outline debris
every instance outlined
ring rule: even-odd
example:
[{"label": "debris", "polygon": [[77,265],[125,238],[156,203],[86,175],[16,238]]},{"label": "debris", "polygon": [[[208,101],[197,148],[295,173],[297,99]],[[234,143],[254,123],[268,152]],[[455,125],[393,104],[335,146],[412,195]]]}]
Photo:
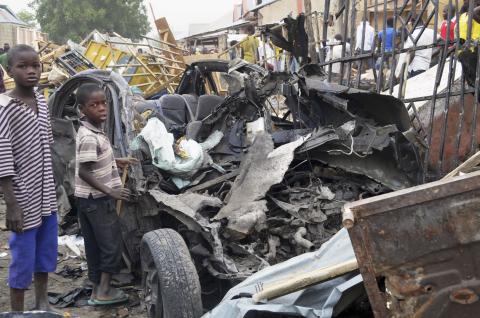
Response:
[{"label": "debris", "polygon": [[239,239],[250,233],[251,229],[255,226],[259,232],[265,225],[261,224],[266,221],[265,213],[267,209],[265,200],[257,201],[263,198],[272,185],[279,183],[282,179],[290,164],[293,159],[294,151],[304,142],[305,138],[301,138],[294,142],[282,146],[274,150],[272,138],[268,134],[263,133],[256,135],[255,140],[247,155],[240,166],[240,173],[232,186],[227,203],[214,218],[216,220],[227,218],[229,223],[227,228],[234,239]]},{"label": "debris", "polygon": [[[475,265],[478,260],[465,255],[474,255],[479,247],[478,227],[480,223],[478,208],[480,172],[475,172],[459,177],[446,179],[362,200],[345,205],[344,223],[348,230],[372,309],[380,317],[396,316],[401,317],[451,317],[452,313],[457,312],[467,317],[476,315],[480,307],[477,294],[479,273]],[[378,277],[384,278],[385,288],[379,289]],[[454,276],[448,274],[455,272]]]},{"label": "debris", "polygon": [[85,258],[85,250],[83,237],[72,235],[64,235],[66,236],[62,236],[58,237],[58,245],[61,246],[65,246],[69,248],[77,257]]},{"label": "debris", "polygon": [[305,289],[305,288],[319,283],[348,273],[358,268],[357,262],[356,258],[351,260],[333,265],[329,267],[319,269],[310,273],[298,274],[294,277],[268,286],[261,291],[252,296],[252,300],[256,303],[277,298],[297,291]]},{"label": "debris", "polygon": [[25,311],[27,312],[22,312],[21,315],[17,313],[13,312],[8,312],[0,313],[0,317],[3,318],[62,318],[71,317],[69,314],[65,313],[63,315],[54,313],[53,312],[39,311]]},{"label": "debris", "polygon": [[76,301],[84,300],[84,305],[86,305],[86,300],[90,297],[91,291],[84,288],[76,288],[63,294],[61,294],[50,292],[48,294],[49,303],[54,306],[60,308],[65,308],[73,306],[79,306]]},{"label": "debris", "polygon": [[445,176],[444,177],[443,179],[446,179],[451,178],[463,172],[469,172],[474,168],[480,164],[480,152],[476,152],[474,155],[469,158],[459,166]]},{"label": "debris", "polygon": [[65,265],[59,272],[57,269],[56,274],[61,276],[65,278],[76,279],[80,278],[85,270],[85,269],[80,266],[74,268],[68,265]]},{"label": "debris", "polygon": [[253,298],[256,294],[264,292],[281,284],[296,281],[304,275],[310,278],[312,273],[325,273],[338,264],[353,264],[357,262],[346,230],[342,229],[328,241],[317,251],[303,254],[278,264],[266,268],[254,274],[228,291],[223,300],[212,310],[201,318],[219,318],[223,317],[242,318],[258,313],[273,312],[277,315],[292,315],[306,317],[317,317],[328,318],[333,317],[334,309],[341,303],[347,306],[340,306],[342,311],[349,306],[353,306],[359,315],[369,311],[360,307],[358,303],[363,296],[362,291],[362,277],[354,271],[346,269],[348,273],[332,279],[324,281],[321,279],[314,284],[301,291],[288,292],[282,293],[282,296],[273,300],[264,300],[260,303],[255,303]]}]

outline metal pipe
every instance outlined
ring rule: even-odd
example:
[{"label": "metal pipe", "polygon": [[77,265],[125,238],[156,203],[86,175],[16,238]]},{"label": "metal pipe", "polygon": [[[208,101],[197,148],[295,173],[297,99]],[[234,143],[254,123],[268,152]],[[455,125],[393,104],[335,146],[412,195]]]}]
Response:
[{"label": "metal pipe", "polygon": [[[383,39],[381,43],[381,47],[380,68],[380,72],[379,77],[376,84],[376,90],[379,94],[382,89],[383,91],[383,66],[384,62],[386,45],[386,41],[387,35],[386,36],[387,12],[387,2],[384,0],[383,5],[384,5],[383,18]],[[374,69],[376,66],[376,61],[374,61]]]},{"label": "metal pipe", "polygon": [[[429,129],[428,138],[427,136],[428,141],[427,143],[428,147],[425,152],[424,165],[424,169],[423,182],[426,182],[428,173],[428,168],[430,151],[430,147],[432,143],[433,133],[433,126],[435,114],[435,110],[437,99],[436,97],[439,84],[440,84],[442,73],[443,67],[437,67],[437,71],[436,76],[432,98],[432,104],[430,114]],[[441,56],[441,60],[442,66],[445,62],[445,58],[443,50]]]},{"label": "metal pipe", "polygon": [[[396,68],[396,53],[397,47],[396,43],[397,31],[397,1],[394,1],[394,12],[393,21],[394,35],[392,52],[392,56],[390,68],[389,86],[388,84],[389,90],[389,94],[392,95],[393,93],[393,89],[394,85],[393,84],[395,76],[394,76]],[[405,5],[406,1],[404,4]]]},{"label": "metal pipe", "polygon": [[478,40],[477,41],[476,39],[475,44],[477,51],[477,61],[476,76],[475,83],[474,102],[472,130],[472,135],[471,150],[470,148],[471,153],[476,152],[477,148],[478,148],[477,137],[477,117],[479,100],[479,96],[480,76],[479,77],[480,71],[480,48]]},{"label": "metal pipe", "polygon": [[[405,104],[415,102],[432,100],[433,96],[434,95],[427,95],[429,96],[424,96],[413,98],[404,99],[403,101]],[[456,96],[460,96],[464,95],[468,93],[474,93],[474,89],[472,88],[473,89],[468,89],[463,91],[455,92],[450,92],[449,94],[451,97]],[[445,93],[440,93],[436,94],[437,98],[444,98],[447,96],[447,92],[443,92]]]},{"label": "metal pipe", "polygon": [[323,29],[322,39],[322,43],[323,49],[321,52],[320,57],[320,61],[321,63],[326,61],[326,54],[325,50],[327,45],[328,25],[330,6],[330,0],[325,0],[324,9]]},{"label": "metal pipe", "polygon": [[[345,0],[345,10],[343,11],[344,19],[343,39],[342,44],[342,51],[341,56],[345,56],[346,46],[346,41],[348,29],[349,7],[350,9],[350,0]],[[344,66],[345,68],[344,62],[341,62],[340,67],[340,74],[339,84],[342,84],[344,76]]]},{"label": "metal pipe", "polygon": [[[438,159],[437,168],[439,172],[442,172],[445,160],[444,155],[445,148],[448,119],[450,108],[449,106],[450,102],[450,95],[451,87],[453,84],[453,80],[455,72],[454,64],[453,63],[456,58],[455,54],[450,54],[449,66],[448,71],[447,87],[446,96],[444,102],[444,114],[442,130],[442,140],[440,144],[439,161]],[[451,25],[450,21],[452,18],[451,14],[451,10],[449,8],[447,15],[447,22],[446,37],[444,47],[444,53],[446,54],[449,49]],[[449,0],[448,7],[451,8],[452,6],[452,0]],[[455,52],[454,50],[449,53]]]},{"label": "metal pipe", "polygon": [[[351,29],[350,36],[350,41],[349,43],[350,47],[349,52],[349,56],[352,57],[353,56],[352,51],[352,40],[354,37],[356,18],[356,13],[357,15],[356,8],[356,1],[352,1],[352,11],[351,16],[350,31]],[[352,64],[351,60],[348,62],[347,77],[347,81],[346,85],[350,87],[351,82]],[[343,39],[346,41],[349,39]]]},{"label": "metal pipe", "polygon": [[[363,54],[363,45],[365,38],[365,30],[367,9],[367,0],[364,0],[364,4],[363,9],[364,9],[363,16],[363,22],[362,20],[363,29],[361,41],[362,46],[360,49],[360,54]],[[358,88],[360,84],[361,77],[361,73],[363,66],[363,61],[364,60],[360,59],[358,65],[358,70],[356,83],[356,87]],[[355,40],[358,41],[358,39]]]}]

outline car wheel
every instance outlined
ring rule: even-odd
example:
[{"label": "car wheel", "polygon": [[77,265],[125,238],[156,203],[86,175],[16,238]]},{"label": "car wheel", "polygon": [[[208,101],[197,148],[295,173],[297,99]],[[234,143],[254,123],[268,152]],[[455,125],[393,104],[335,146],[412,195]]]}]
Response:
[{"label": "car wheel", "polygon": [[182,237],[175,231],[171,229],[160,229],[146,233],[143,237],[141,248],[141,257],[143,276],[143,285],[146,309],[149,318],[198,318],[203,314],[203,310],[201,298],[201,288],[197,272],[187,247]]}]

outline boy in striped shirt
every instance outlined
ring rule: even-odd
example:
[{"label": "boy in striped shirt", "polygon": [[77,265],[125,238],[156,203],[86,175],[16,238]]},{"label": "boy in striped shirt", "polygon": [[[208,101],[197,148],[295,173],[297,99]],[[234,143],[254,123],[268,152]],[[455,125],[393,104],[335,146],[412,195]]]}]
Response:
[{"label": "boy in striped shirt", "polygon": [[41,67],[37,52],[31,46],[19,45],[10,50],[7,57],[7,73],[15,80],[15,88],[10,92],[0,95],[0,183],[6,203],[6,228],[12,232],[9,242],[12,257],[9,272],[8,282],[10,289],[12,311],[20,312],[24,310],[24,293],[29,287],[34,276],[35,288],[35,309],[50,311],[47,293],[48,273],[55,271],[57,260],[57,222],[56,213],[57,209],[50,146],[53,142],[48,108],[42,95],[34,90],[40,79]]},{"label": "boy in striped shirt", "polygon": [[110,142],[103,130],[103,125],[107,118],[108,110],[106,96],[102,88],[94,84],[84,84],[77,89],[77,103],[84,116],[76,138],[76,160],[75,193],[81,229],[84,236],[89,278],[94,287],[89,305],[108,305],[126,301],[128,296],[122,292],[111,287],[111,276],[119,271],[122,249],[122,239],[119,218],[115,209],[115,200],[128,200],[130,192],[123,188],[116,165],[125,169],[137,160],[124,158],[115,159]]}]

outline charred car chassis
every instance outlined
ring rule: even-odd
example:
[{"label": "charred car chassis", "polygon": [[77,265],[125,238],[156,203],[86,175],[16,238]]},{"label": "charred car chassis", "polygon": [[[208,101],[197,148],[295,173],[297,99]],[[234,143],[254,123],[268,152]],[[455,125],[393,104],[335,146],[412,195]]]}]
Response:
[{"label": "charred car chassis", "polygon": [[[53,147],[60,211],[65,229],[70,228],[76,221],[73,196],[75,139],[79,116],[75,101],[75,91],[82,83],[93,82],[104,87],[110,104],[110,110],[105,129],[118,156],[133,155],[142,162],[129,169],[127,184],[134,194],[131,201],[124,204],[120,213],[126,254],[125,263],[132,271],[143,272],[146,305],[150,317],[199,317],[204,307],[211,308],[225,293],[226,289],[268,265],[277,263],[319,247],[341,228],[341,208],[346,203],[419,184],[422,170],[420,156],[421,146],[411,128],[408,114],[403,103],[393,97],[326,83],[322,71],[308,66],[298,75],[265,72],[262,68],[241,62],[206,61],[194,63],[188,67],[175,95],[165,95],[158,100],[148,101],[134,95],[123,79],[115,73],[91,70],[80,73],[64,84],[50,99],[55,143]],[[179,171],[178,167],[161,169],[162,159],[155,145],[160,136],[157,127],[164,129],[175,141],[172,146],[177,158],[182,156],[179,140],[190,140],[202,147],[201,158],[195,168]],[[214,95],[218,90],[212,76],[215,71],[228,83],[228,97]]]}]

